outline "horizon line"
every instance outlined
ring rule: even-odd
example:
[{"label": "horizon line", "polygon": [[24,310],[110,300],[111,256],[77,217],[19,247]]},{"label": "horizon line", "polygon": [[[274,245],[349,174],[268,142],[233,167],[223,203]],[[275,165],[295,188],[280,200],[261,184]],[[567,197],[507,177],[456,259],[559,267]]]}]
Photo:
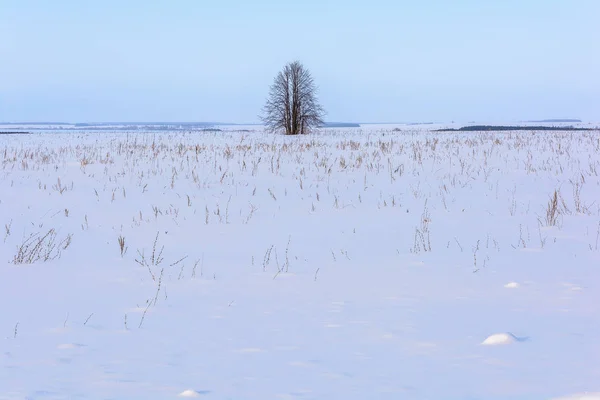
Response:
[{"label": "horizon line", "polygon": [[[245,122],[241,123],[237,122],[199,121],[103,121],[77,122],[55,121],[20,121],[14,122],[0,121],[0,125],[89,125],[235,125],[242,125],[259,126],[264,124],[257,122]],[[453,121],[374,121],[364,122],[342,121],[325,121],[324,124],[362,124],[366,125],[401,124],[448,124],[461,123]],[[533,123],[570,122],[580,123],[589,122],[578,118],[549,118],[547,119],[511,120],[515,122],[526,123]],[[466,123],[474,123],[486,121],[493,121],[494,119],[488,120],[471,120]],[[509,119],[498,119],[498,121],[509,121]]]}]

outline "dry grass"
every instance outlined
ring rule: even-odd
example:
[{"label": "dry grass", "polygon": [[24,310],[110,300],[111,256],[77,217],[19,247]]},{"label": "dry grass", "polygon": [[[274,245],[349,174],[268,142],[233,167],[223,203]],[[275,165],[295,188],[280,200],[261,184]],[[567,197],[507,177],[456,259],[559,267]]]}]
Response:
[{"label": "dry grass", "polygon": [[71,234],[58,241],[58,235],[54,228],[43,234],[39,233],[30,234],[18,247],[17,252],[12,261],[14,265],[27,264],[32,264],[40,261],[45,262],[54,260],[60,258],[63,250],[65,250],[70,246],[72,238]]},{"label": "dry grass", "polygon": [[138,250],[137,252],[139,257],[134,260],[141,266],[148,269],[153,281],[157,280],[153,271],[152,272],[152,267],[157,267],[161,264],[164,259],[162,256],[164,249],[164,245],[158,249],[158,242],[159,232],[157,232],[155,239],[153,243],[152,250],[150,258],[146,258],[144,250]]},{"label": "dry grass", "polygon": [[125,237],[121,235],[118,237],[118,241],[120,252],[121,257],[124,257],[125,253],[126,253],[128,248],[125,243]]},{"label": "dry grass", "polygon": [[560,214],[559,207],[559,194],[558,190],[554,190],[554,192],[551,198],[548,203],[546,210],[546,226],[556,226],[558,223],[558,219]]},{"label": "dry grass", "polygon": [[[114,240],[117,235],[120,256],[127,260],[127,245],[137,244],[138,234],[163,227],[191,226],[202,235],[220,225],[224,232],[239,228],[251,232],[265,221],[297,213],[299,219],[345,214],[352,218],[361,213],[375,212],[390,216],[389,223],[398,229],[397,251],[422,257],[431,252],[456,251],[467,265],[482,269],[487,260],[483,245],[471,253],[469,246],[487,235],[490,249],[549,247],[552,243],[552,231],[543,227],[564,227],[571,218],[594,219],[586,246],[597,251],[600,232],[595,230],[600,208],[596,202],[600,165],[598,132],[568,133],[564,132],[450,133],[446,134],[404,130],[397,132],[336,132],[297,138],[224,132],[203,135],[167,132],[160,136],[137,133],[108,135],[106,140],[76,140],[52,146],[35,142],[23,145],[7,145],[0,154],[0,171],[4,173],[5,189],[11,190],[23,177],[36,176],[33,189],[38,194],[60,202],[49,215],[59,212],[80,227],[82,238],[104,233],[97,227],[111,225],[113,229],[102,238],[114,252]],[[53,230],[32,235],[21,243],[13,260],[14,264],[57,259],[70,241],[70,236],[60,241]],[[277,274],[288,272],[291,268],[289,229],[278,238],[267,237],[246,256],[256,258],[255,268],[270,269]],[[151,249],[137,251],[135,262],[148,270],[154,282],[160,280],[164,246],[158,244],[158,233]],[[338,250],[345,245],[324,242],[321,255],[340,264],[350,259],[348,252]],[[180,279],[205,275],[202,262],[196,260],[189,274],[181,258],[174,276]],[[479,226],[475,214],[489,215],[510,225],[499,228]],[[80,204],[100,209],[107,220],[91,215],[90,221]],[[4,240],[10,246],[16,230],[11,221],[5,225]],[[470,221],[469,229],[454,230],[457,221]],[[328,273],[325,265],[310,266],[315,273]],[[301,253],[303,244],[295,238],[293,250]],[[40,221],[35,219],[43,210],[29,221],[40,232]],[[499,229],[512,233],[510,239],[500,237]],[[351,248],[352,260],[360,255]]]}]

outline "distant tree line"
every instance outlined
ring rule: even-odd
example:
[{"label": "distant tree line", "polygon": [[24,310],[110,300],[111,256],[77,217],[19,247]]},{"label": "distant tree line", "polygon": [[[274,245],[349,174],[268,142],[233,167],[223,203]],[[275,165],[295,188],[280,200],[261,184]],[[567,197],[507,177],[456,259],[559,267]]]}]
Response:
[{"label": "distant tree line", "polygon": [[558,126],[502,126],[480,125],[475,125],[473,126],[467,126],[459,128],[446,128],[442,129],[434,130],[435,132],[464,131],[589,131],[594,129],[586,128],[579,128],[571,126],[562,127]]}]

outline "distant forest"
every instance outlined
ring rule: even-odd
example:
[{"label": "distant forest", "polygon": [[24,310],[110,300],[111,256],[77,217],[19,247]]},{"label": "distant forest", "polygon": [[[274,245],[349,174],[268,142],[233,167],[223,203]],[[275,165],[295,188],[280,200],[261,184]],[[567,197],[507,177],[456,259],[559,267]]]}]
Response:
[{"label": "distant forest", "polygon": [[356,127],[360,127],[360,124],[356,123],[336,122],[324,122],[321,127],[328,128],[343,128]]},{"label": "distant forest", "polygon": [[473,126],[467,126],[456,129],[457,128],[449,128],[434,130],[435,132],[466,131],[466,132],[473,131],[590,131],[596,129],[588,128],[578,128],[571,126],[559,127],[561,126],[502,126],[480,125],[475,125]]}]

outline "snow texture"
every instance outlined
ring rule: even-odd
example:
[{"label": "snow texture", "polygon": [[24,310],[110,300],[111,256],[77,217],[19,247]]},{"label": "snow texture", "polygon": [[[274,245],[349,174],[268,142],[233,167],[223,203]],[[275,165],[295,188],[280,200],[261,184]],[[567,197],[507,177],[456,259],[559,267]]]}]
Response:
[{"label": "snow texture", "polygon": [[[0,137],[0,399],[164,399],[186,397],[213,399],[459,399],[520,400],[560,398],[571,393],[594,393],[600,390],[600,201],[600,136],[598,132],[429,132],[438,126],[367,125],[356,129],[330,129],[300,137],[271,136],[255,126],[222,128],[223,132],[48,132]],[[564,399],[598,399],[598,395],[588,394]],[[559,199],[553,212],[550,205],[556,189]],[[488,346],[481,343],[512,343],[506,346]]]},{"label": "snow texture", "polygon": [[554,399],[556,400],[600,400],[600,393],[581,393],[583,394],[578,394],[557,398]]}]

